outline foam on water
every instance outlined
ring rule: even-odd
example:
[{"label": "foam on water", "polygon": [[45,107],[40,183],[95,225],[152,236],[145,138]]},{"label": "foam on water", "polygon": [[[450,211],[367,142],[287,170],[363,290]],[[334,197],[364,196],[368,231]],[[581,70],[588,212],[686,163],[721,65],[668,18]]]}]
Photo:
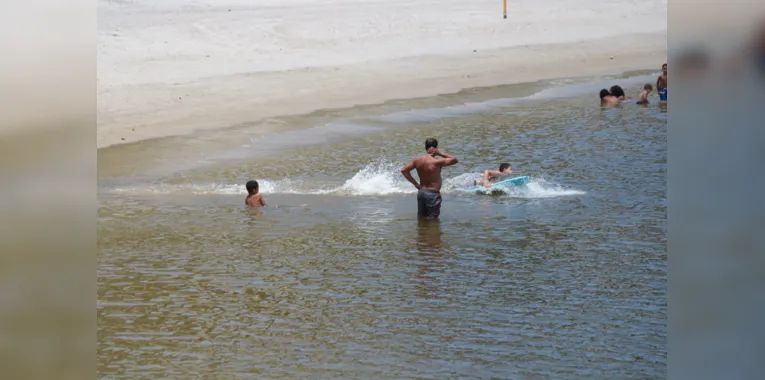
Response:
[{"label": "foam on water", "polygon": [[560,184],[540,178],[531,177],[530,181],[527,185],[517,187],[509,186],[503,189],[503,192],[508,196],[518,198],[538,199],[541,198],[554,198],[586,194],[586,192],[574,189],[567,188]]},{"label": "foam on water", "polygon": [[[247,193],[244,184],[239,184],[217,183],[216,182],[205,184],[170,184],[148,185],[113,189],[115,192],[134,195],[159,195],[166,194],[189,195],[246,195]],[[264,194],[302,194],[321,193],[321,190],[311,192],[303,190],[305,185],[300,181],[286,179],[278,181],[264,180],[258,180],[260,192]]]},{"label": "foam on water", "polygon": [[480,186],[475,186],[473,181],[481,178],[480,173],[466,173],[451,179],[445,180],[443,192],[448,193],[456,193],[469,194],[477,190],[480,192],[475,195],[496,194],[498,189],[502,195],[517,198],[537,199],[540,198],[553,198],[586,194],[586,192],[574,189],[567,188],[562,185],[541,177],[530,176],[530,182],[524,186],[505,186],[496,188],[490,190]]},{"label": "foam on water", "polygon": [[391,163],[377,163],[368,165],[358,172],[350,179],[346,181],[343,185],[332,192],[332,193],[344,195],[382,195],[408,193],[413,193],[417,191],[409,182],[404,179],[400,172],[400,165],[395,165]]},{"label": "foam on water", "polygon": [[[377,162],[364,167],[341,185],[328,183],[324,184],[301,180],[284,179],[280,180],[258,180],[261,194],[293,194],[316,195],[367,196],[416,193],[416,189],[400,175],[400,166],[387,162]],[[119,192],[137,195],[162,194],[211,195],[246,195],[246,190],[243,184],[232,184],[211,183],[207,184],[163,184],[151,186],[115,189]],[[516,198],[551,198],[587,194],[583,191],[567,188],[560,184],[538,177],[531,176],[531,181],[525,186],[503,188],[504,195]],[[473,181],[481,178],[481,173],[465,173],[452,178],[444,179],[442,193],[465,194],[465,190],[474,189]]]}]

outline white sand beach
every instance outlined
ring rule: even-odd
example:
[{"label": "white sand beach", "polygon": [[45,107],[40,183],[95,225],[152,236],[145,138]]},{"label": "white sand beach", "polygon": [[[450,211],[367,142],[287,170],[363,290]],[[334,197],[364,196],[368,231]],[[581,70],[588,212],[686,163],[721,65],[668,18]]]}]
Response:
[{"label": "white sand beach", "polygon": [[336,108],[459,91],[466,88],[533,81],[539,79],[616,73],[627,70],[657,68],[666,61],[667,0],[598,0],[552,0],[544,2],[508,0],[508,19],[502,19],[502,0],[386,0],[260,0],[256,2],[244,0],[98,0],[98,147],[188,133],[201,129],[226,128],[238,123],[274,116],[305,113],[324,108]]}]

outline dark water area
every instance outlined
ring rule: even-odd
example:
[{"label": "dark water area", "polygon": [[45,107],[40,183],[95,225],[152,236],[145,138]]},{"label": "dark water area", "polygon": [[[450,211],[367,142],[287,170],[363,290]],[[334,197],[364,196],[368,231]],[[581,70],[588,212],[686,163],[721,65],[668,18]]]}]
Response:
[{"label": "dark water area", "polygon": [[[476,94],[455,106],[453,99],[412,100],[377,114],[322,115],[325,129],[276,128],[266,133],[251,131],[245,126],[218,135],[177,138],[104,152],[100,187],[98,293],[98,371],[101,378],[177,378],[213,376],[263,378],[428,378],[643,379],[664,378],[666,370],[666,106],[656,102],[642,108],[633,102],[602,108],[595,97],[600,84],[571,80],[531,91],[518,99]],[[459,157],[460,163],[444,170],[443,204],[440,222],[418,221],[415,190],[398,172],[409,159],[424,152],[424,139],[438,137],[441,150]],[[463,191],[486,169],[495,169],[500,162],[511,162],[517,174],[531,177],[530,184],[493,196]],[[245,181],[257,179],[269,207],[253,211],[244,207]],[[647,76],[613,78],[635,98]],[[153,156],[131,168],[120,163],[153,145]]]}]

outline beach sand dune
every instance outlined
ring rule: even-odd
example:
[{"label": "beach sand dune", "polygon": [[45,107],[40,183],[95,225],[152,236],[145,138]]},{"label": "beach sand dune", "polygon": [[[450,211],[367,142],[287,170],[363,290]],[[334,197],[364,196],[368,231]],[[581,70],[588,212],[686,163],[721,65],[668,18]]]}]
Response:
[{"label": "beach sand dune", "polygon": [[590,0],[573,2],[564,0],[540,2],[508,1],[508,19],[502,19],[502,1],[363,0],[263,1],[254,2],[242,0],[193,1],[98,0],[98,147],[150,138],[186,134],[198,129],[224,128],[238,123],[273,116],[311,112],[316,109],[342,107],[457,91],[465,88],[531,81],[545,78],[597,74],[661,66],[666,57],[667,1]]}]

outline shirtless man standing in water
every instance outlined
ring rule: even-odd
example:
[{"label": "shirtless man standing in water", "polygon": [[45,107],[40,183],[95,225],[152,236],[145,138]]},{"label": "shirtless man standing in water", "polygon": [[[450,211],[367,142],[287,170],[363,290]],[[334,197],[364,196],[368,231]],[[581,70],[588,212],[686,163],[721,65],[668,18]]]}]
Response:
[{"label": "shirtless man standing in water", "polygon": [[668,77],[667,63],[662,65],[662,73],[658,76],[656,84],[656,88],[659,95],[661,101],[667,101],[667,94],[668,80],[667,75]]},{"label": "shirtless man standing in water", "polygon": [[[440,216],[441,199],[440,190],[442,186],[441,168],[454,165],[458,163],[458,159],[451,155],[438,151],[438,141],[434,138],[430,138],[425,141],[426,153],[415,158],[404,166],[401,171],[405,178],[418,189],[417,202],[418,200],[418,216],[432,219],[436,219]],[[415,180],[410,173],[416,168],[420,181],[419,185]]]}]

